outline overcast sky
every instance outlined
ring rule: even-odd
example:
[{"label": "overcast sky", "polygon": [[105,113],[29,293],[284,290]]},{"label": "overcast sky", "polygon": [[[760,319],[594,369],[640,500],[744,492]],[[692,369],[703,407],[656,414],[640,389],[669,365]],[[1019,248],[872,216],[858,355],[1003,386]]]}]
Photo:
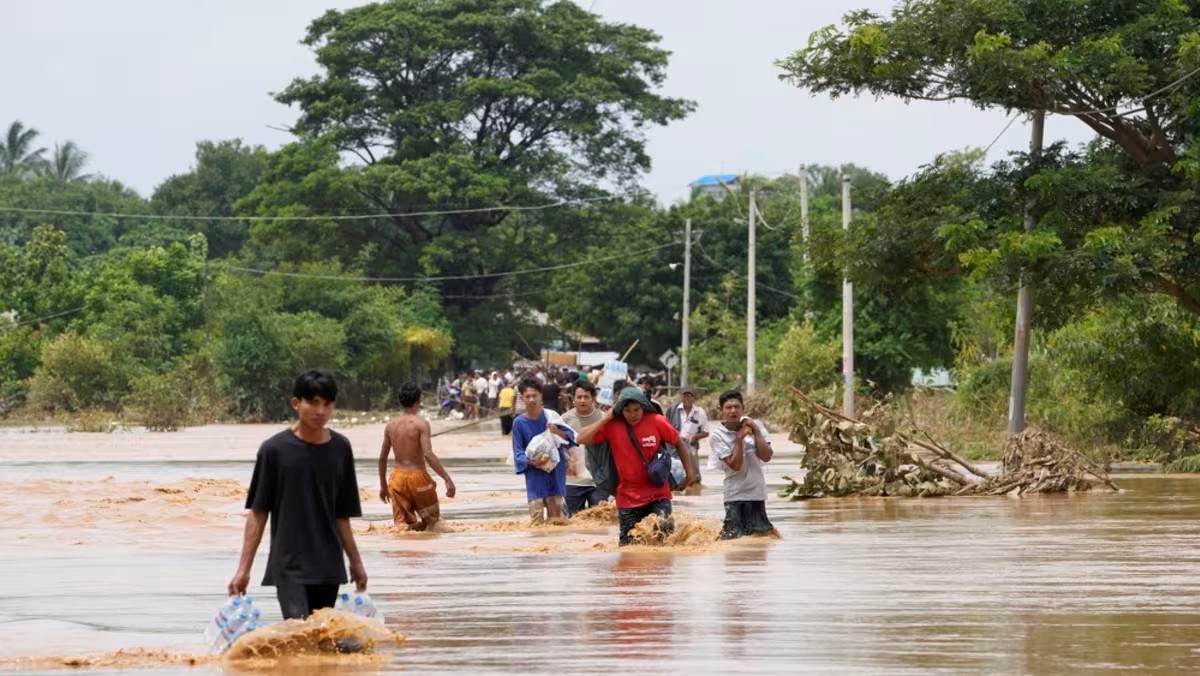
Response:
[{"label": "overcast sky", "polygon": [[[69,138],[91,154],[90,170],[120,180],[147,196],[167,176],[189,170],[197,140],[235,138],[275,148],[289,140],[288,134],[270,128],[291,123],[296,114],[270,97],[294,78],[316,72],[312,54],[299,42],[309,21],[330,8],[346,8],[364,3],[344,0],[14,0],[5,4],[0,33],[0,90],[0,126],[16,118],[42,131],[45,146]],[[651,132],[649,148],[654,167],[644,183],[667,203],[684,197],[686,183],[706,173],[789,172],[803,162],[835,165],[851,161],[900,179],[944,150],[987,146],[1006,124],[1004,111],[978,111],[966,105],[885,100],[814,97],[780,82],[774,62],[805,44],[810,33],[839,19],[847,10],[865,8],[885,11],[895,3],[888,0],[765,1],[658,0],[580,0],[609,20],[637,24],[657,31],[672,54],[665,94],[696,100],[699,109],[686,120]],[[1047,139],[1088,140],[1091,132],[1073,119],[1051,117],[1047,124]],[[993,158],[1028,145],[1025,121],[1013,125],[991,152]]]}]

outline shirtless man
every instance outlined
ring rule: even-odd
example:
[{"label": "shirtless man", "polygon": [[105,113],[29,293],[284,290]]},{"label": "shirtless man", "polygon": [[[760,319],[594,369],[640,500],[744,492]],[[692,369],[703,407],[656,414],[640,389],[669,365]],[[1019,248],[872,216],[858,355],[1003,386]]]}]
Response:
[{"label": "shirtless man", "polygon": [[[421,531],[431,529],[441,517],[436,491],[436,485],[426,470],[426,462],[444,480],[447,498],[453,498],[456,491],[454,483],[432,450],[430,424],[416,413],[422,390],[410,380],[401,386],[398,398],[404,412],[389,422],[385,428],[379,461],[380,497],[384,503],[391,502],[395,526],[407,525],[410,530]],[[394,450],[396,466],[389,479],[387,472],[389,450]]]}]

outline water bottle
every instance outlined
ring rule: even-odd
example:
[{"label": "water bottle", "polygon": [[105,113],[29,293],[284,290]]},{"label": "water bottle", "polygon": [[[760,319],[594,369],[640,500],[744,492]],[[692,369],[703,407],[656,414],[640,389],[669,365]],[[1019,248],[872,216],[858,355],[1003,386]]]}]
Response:
[{"label": "water bottle", "polygon": [[228,625],[230,619],[234,617],[242,608],[243,602],[241,597],[229,597],[223,605],[219,608],[206,628],[204,633],[206,641],[210,646],[215,646]]},{"label": "water bottle", "polygon": [[354,600],[354,608],[353,612],[357,615],[372,618],[376,616],[378,612],[376,607],[366,592],[362,592],[355,595]]},{"label": "water bottle", "polygon": [[379,615],[377,608],[367,593],[363,592],[357,592],[353,595],[344,592],[340,594],[335,605],[335,609],[365,617],[369,617],[373,618]]},{"label": "water bottle", "polygon": [[219,654],[229,647],[238,637],[252,630],[258,626],[261,613],[259,609],[252,607],[252,597],[231,597],[217,612],[205,631],[205,637],[210,649],[213,654]]}]

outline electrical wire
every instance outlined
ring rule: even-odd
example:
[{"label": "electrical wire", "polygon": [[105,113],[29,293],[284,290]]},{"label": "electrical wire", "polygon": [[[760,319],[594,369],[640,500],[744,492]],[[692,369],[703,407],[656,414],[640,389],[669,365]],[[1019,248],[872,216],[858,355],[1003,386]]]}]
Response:
[{"label": "electrical wire", "polygon": [[28,320],[11,325],[7,330],[10,331],[23,326],[35,324],[39,324],[45,321],[52,319],[77,313],[86,309],[86,306],[82,306],[73,309],[33,319]]},{"label": "electrical wire", "polygon": [[[697,244],[697,248],[705,260],[717,267],[725,270],[744,280],[748,281],[748,277],[745,274],[719,263],[706,253],[703,247]],[[800,296],[790,292],[776,288],[756,280],[755,286],[785,296],[798,300],[803,300]]]},{"label": "electrical wire", "polygon": [[419,217],[483,213],[504,211],[511,212],[538,211],[561,207],[621,199],[620,194],[598,197],[556,201],[539,205],[519,206],[503,206],[396,213],[384,212],[372,214],[282,216],[205,216],[183,215],[142,214],[115,212],[98,212],[29,208],[0,206],[0,212],[46,215],[95,217],[107,217],[125,219],[225,222],[300,221],[335,220],[350,221],[390,218]]},{"label": "electrical wire", "polygon": [[1064,115],[1081,116],[1117,112],[1126,107],[1137,107],[1122,113],[1122,115],[1136,113],[1143,109],[1146,102],[1170,91],[1180,86],[1193,77],[1200,74],[1200,67],[1198,67],[1172,82],[1144,96],[1140,97],[1140,101],[1116,105],[1108,107],[1082,111],[1074,111],[1063,109],[1048,108],[1047,112]]},{"label": "electrical wire", "polygon": [[642,250],[632,254],[624,253],[581,261],[537,268],[505,272],[487,273],[472,275],[453,275],[426,277],[372,277],[341,275],[325,275],[258,269],[214,263],[213,267],[238,272],[268,276],[279,276],[293,278],[344,281],[389,283],[412,282],[466,281],[497,278],[549,272],[579,266],[606,262],[628,258],[632,255],[641,255],[681,245],[673,242]]},{"label": "electrical wire", "polygon": [[984,150],[984,154],[985,156],[1006,133],[1012,125],[1019,117],[1020,113],[1019,112],[1012,115],[1004,127]]}]

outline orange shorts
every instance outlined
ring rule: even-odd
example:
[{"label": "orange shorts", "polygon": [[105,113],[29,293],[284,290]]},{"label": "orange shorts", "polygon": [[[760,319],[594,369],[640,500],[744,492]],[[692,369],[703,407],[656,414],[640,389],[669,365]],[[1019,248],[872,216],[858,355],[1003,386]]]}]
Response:
[{"label": "orange shorts", "polygon": [[408,513],[418,516],[424,521],[440,519],[440,510],[435,484],[427,472],[423,470],[405,469],[396,468],[391,472],[388,483],[388,490],[391,501],[394,521],[397,526],[405,524],[411,525],[416,519],[412,517],[406,518]]}]

